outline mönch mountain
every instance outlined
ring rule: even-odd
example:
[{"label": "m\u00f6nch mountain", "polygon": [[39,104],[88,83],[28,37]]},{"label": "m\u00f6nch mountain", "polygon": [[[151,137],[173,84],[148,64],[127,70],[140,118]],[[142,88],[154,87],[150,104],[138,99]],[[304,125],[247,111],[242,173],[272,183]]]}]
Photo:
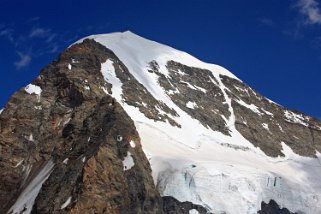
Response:
[{"label": "m\u00f6nch mountain", "polygon": [[230,72],[220,66],[203,62],[186,53],[141,37],[130,32],[124,32],[89,36],[76,42],[62,52],[56,60],[41,70],[40,75],[28,85],[15,92],[0,113],[0,213],[14,214],[89,213],[127,214],[134,213],[180,214],[211,213],[245,214],[262,213],[299,213],[314,214],[321,213],[321,153],[321,121],[297,111],[290,110],[266,98],[247,85]]}]

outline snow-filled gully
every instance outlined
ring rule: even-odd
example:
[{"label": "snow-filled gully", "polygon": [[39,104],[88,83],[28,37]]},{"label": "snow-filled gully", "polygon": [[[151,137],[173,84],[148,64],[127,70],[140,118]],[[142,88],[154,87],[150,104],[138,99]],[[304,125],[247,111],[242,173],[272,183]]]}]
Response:
[{"label": "snow-filled gully", "polygon": [[10,209],[7,214],[30,214],[32,210],[33,205],[38,194],[41,189],[43,184],[49,177],[53,169],[54,165],[53,161],[50,158],[50,160],[46,162],[35,177],[33,178],[22,192],[14,204]]}]

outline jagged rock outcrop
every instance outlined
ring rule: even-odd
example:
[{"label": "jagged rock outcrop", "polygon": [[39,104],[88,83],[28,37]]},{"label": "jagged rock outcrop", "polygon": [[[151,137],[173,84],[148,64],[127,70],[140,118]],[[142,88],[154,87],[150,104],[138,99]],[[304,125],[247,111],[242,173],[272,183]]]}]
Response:
[{"label": "jagged rock outcrop", "polygon": [[[321,151],[321,121],[297,111],[292,111],[281,106],[265,98],[261,95],[242,82],[228,76],[220,75],[219,77],[226,88],[226,92],[231,101],[235,116],[235,125],[237,130],[247,139],[256,146],[263,150],[267,155],[275,157],[279,156],[283,156],[281,142],[285,143],[293,149],[297,154],[305,156],[315,156],[315,151]],[[177,106],[196,119],[206,127],[209,127],[214,130],[229,135],[229,129],[224,118],[228,118],[230,114],[226,100],[220,88],[217,80],[209,70],[190,67],[174,61],[169,61],[167,64],[169,75],[168,77],[158,71],[159,67],[155,61],[150,63],[150,72],[154,72],[158,77],[159,84],[163,87],[167,94]],[[195,107],[186,106],[190,100],[193,100]]]},{"label": "jagged rock outcrop", "polygon": [[267,204],[264,202],[262,202],[261,209],[258,213],[259,214],[296,214],[291,212],[287,209],[285,208],[280,208],[278,204],[273,200],[272,200]]},{"label": "jagged rock outcrop", "polygon": [[[1,149],[0,176],[0,213],[25,211],[32,209],[32,213],[163,213],[162,206],[162,200],[153,183],[150,166],[141,148],[139,136],[131,119],[117,102],[103,91],[102,87],[111,88],[105,82],[100,71],[102,63],[108,59],[117,60],[116,56],[106,48],[91,40],[86,40],[81,44],[73,46],[62,53],[58,59],[43,69],[38,77],[32,82],[32,86],[37,86],[41,88],[41,93],[37,94],[33,93],[28,94],[25,88],[20,89],[10,99],[0,117],[1,132],[0,137]],[[16,202],[19,195],[23,197],[31,197],[22,193],[38,175],[44,164],[50,160],[54,164],[36,199],[33,208],[28,203],[20,205],[23,210],[18,210]],[[74,62],[71,73],[69,62],[71,58]],[[123,161],[127,159],[130,163],[128,167]]]},{"label": "jagged rock outcrop", "polygon": [[201,214],[205,214],[208,213],[208,210],[203,207],[199,205],[196,205],[190,202],[181,202],[172,197],[168,196],[164,196],[163,199],[163,204],[165,213],[172,214],[189,214],[192,212]]},{"label": "jagged rock outcrop", "polygon": [[[283,156],[281,142],[285,143],[293,149],[297,154],[305,156],[315,156],[315,151],[321,151],[321,121],[297,111],[292,111],[281,106],[265,98],[261,95],[239,80],[223,75],[219,75],[220,79],[226,88],[226,93],[230,97],[235,116],[235,125],[237,130],[247,139],[256,146],[263,150],[267,155],[275,157],[279,156]],[[168,61],[167,68],[169,73],[168,77],[158,71],[159,69],[158,63],[154,61],[150,63],[149,72],[154,72],[158,77],[158,82],[164,89],[173,102],[183,110],[205,126],[225,134],[229,136],[229,129],[224,118],[228,118],[230,114],[226,100],[220,88],[217,80],[209,70],[190,67],[174,61]],[[193,100],[195,107],[187,106],[189,100]]]},{"label": "jagged rock outcrop", "polygon": [[297,111],[293,111],[285,108],[265,98],[245,84],[225,76],[222,76],[222,80],[228,89],[229,96],[232,97],[232,105],[236,116],[236,120],[235,124],[240,133],[253,144],[261,148],[264,152],[270,156],[283,156],[281,142],[283,142],[292,148],[292,150],[298,154],[304,156],[315,156],[316,152],[321,150],[321,121]]}]

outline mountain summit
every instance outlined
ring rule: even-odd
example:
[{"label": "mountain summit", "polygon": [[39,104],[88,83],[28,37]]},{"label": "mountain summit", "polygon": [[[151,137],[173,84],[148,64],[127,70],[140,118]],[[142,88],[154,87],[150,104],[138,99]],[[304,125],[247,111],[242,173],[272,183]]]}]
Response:
[{"label": "mountain summit", "polygon": [[13,95],[0,114],[0,176],[0,213],[179,213],[308,213],[321,213],[320,153],[321,149],[321,121],[299,112],[287,109],[264,97],[244,83],[230,72],[220,66],[203,62],[186,53],[127,32],[93,35],[80,40],[62,52],[59,58],[44,68],[36,79]]}]

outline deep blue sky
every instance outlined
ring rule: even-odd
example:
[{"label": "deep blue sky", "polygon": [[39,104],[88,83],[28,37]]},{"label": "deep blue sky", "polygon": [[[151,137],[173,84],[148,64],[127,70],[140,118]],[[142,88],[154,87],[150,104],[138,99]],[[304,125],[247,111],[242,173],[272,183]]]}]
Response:
[{"label": "deep blue sky", "polygon": [[41,68],[55,59],[62,50],[78,39],[91,34],[104,33],[129,30],[146,38],[157,41],[187,52],[202,60],[224,66],[244,81],[262,94],[286,107],[302,111],[314,116],[321,118],[321,7],[316,0],[271,0],[266,1],[248,0],[120,0],[93,0],[89,1],[81,0],[74,1],[70,0],[43,1],[1,0],[0,5],[0,108],[4,105],[12,93],[29,82],[37,76]]}]

